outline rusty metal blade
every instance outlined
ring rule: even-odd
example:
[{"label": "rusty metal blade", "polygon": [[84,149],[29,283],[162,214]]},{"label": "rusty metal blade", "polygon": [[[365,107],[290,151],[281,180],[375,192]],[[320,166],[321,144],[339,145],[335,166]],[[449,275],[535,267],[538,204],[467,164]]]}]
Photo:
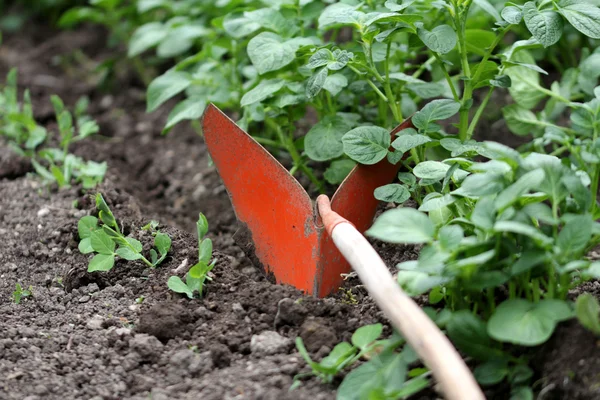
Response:
[{"label": "rusty metal blade", "polygon": [[278,283],[286,283],[312,294],[316,289],[316,268],[319,256],[318,243],[321,231],[316,228],[311,200],[305,190],[297,181],[272,155],[217,108],[210,104],[205,111],[202,121],[204,135],[209,153],[228,191],[235,213],[245,232],[250,235],[254,245],[254,253],[267,273],[274,275]]}]

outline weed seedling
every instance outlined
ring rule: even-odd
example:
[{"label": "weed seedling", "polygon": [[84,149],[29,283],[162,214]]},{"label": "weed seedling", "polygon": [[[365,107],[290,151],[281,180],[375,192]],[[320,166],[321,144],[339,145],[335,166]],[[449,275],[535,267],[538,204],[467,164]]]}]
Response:
[{"label": "weed seedling", "polygon": [[79,249],[82,254],[96,253],[90,262],[88,268],[88,272],[99,271],[108,271],[113,268],[116,256],[129,261],[140,260],[153,269],[164,261],[171,246],[171,240],[168,235],[159,231],[153,232],[154,238],[154,248],[150,250],[150,261],[142,253],[143,247],[141,242],[134,238],[123,235],[113,214],[100,193],[96,197],[96,206],[99,211],[99,218],[92,216],[86,216],[81,218],[78,223],[78,231],[80,239]]},{"label": "weed seedling", "polygon": [[31,284],[27,289],[24,289],[19,283],[15,283],[15,290],[12,294],[12,297],[15,304],[20,304],[22,298],[32,296],[32,288]]},{"label": "weed seedling", "polygon": [[208,231],[208,221],[204,215],[200,212],[197,224],[198,245],[199,253],[199,261],[190,269],[185,278],[185,283],[179,276],[171,276],[168,280],[167,284],[170,289],[177,293],[185,293],[190,299],[194,298],[194,292],[197,291],[200,298],[203,292],[204,281],[212,279],[207,275],[214,267],[216,260],[210,261],[212,254],[212,243],[211,239],[205,237]]}]

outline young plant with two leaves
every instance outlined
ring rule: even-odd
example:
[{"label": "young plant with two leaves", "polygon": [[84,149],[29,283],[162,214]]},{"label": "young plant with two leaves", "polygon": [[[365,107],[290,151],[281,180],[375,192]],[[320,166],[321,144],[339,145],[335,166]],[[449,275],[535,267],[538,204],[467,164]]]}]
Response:
[{"label": "young plant with two leaves", "polygon": [[80,238],[79,249],[82,254],[89,254],[94,253],[94,257],[90,261],[87,272],[102,271],[110,271],[114,266],[117,257],[129,261],[140,260],[150,268],[155,268],[164,261],[171,247],[171,240],[168,235],[155,229],[158,224],[151,224],[147,225],[154,237],[154,248],[150,249],[150,260],[143,255],[143,246],[140,241],[130,236],[126,236],[101,194],[97,193],[95,197],[96,207],[98,211],[98,217],[92,216],[84,216],[78,222],[78,233]]},{"label": "young plant with two leaves", "polygon": [[190,299],[194,298],[194,293],[198,291],[198,296],[202,297],[204,289],[205,280],[213,280],[207,275],[214,267],[216,263],[216,258],[211,262],[213,248],[211,239],[206,237],[208,230],[208,221],[204,215],[200,212],[199,218],[196,224],[198,240],[198,262],[193,266],[189,270],[186,274],[184,282],[179,276],[171,276],[168,280],[167,284],[170,289],[177,293],[185,293]]},{"label": "young plant with two leaves", "polygon": [[[59,188],[68,187],[74,182],[81,183],[84,188],[92,188],[103,180],[107,167],[106,163],[98,163],[90,160],[86,161],[79,157],[69,152],[69,146],[73,143],[87,138],[97,133],[99,129],[95,121],[85,114],[88,102],[86,98],[79,99],[72,114],[58,96],[52,96],[51,101],[54,107],[58,129],[58,137],[54,138],[45,127],[37,123],[34,117],[30,95],[28,90],[24,91],[22,101],[18,100],[17,83],[17,69],[12,69],[7,76],[6,83],[0,93],[0,135],[19,156],[30,159],[33,168],[46,184],[56,183]],[[59,147],[52,147],[57,140]]]}]

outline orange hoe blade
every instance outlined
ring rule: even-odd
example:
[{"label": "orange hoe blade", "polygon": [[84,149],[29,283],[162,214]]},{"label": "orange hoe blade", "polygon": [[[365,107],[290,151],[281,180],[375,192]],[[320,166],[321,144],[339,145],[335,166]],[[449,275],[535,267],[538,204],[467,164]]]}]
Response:
[{"label": "orange hoe blade", "polygon": [[[351,268],[324,229],[315,206],[302,186],[271,154],[216,107],[210,104],[205,111],[202,120],[203,131],[208,151],[228,191],[236,216],[242,227],[236,236],[242,236],[247,245],[243,250],[279,283],[291,285],[310,294],[322,297],[331,293],[339,287],[343,279],[341,275],[349,272]],[[361,233],[370,227],[378,204],[373,195],[375,188],[393,181],[400,167],[384,159],[375,165],[357,165],[340,186],[332,198],[332,209],[352,223]],[[408,119],[390,133],[392,134],[412,126]]]}]

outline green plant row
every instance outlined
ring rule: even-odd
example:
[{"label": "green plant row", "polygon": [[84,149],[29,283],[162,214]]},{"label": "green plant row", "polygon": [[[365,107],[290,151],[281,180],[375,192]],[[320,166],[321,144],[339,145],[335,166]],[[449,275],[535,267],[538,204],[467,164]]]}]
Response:
[{"label": "green plant row", "polygon": [[[176,2],[141,0],[134,3],[104,0],[66,13],[62,22],[69,25],[88,19],[118,31],[114,21],[124,18],[127,31],[118,34],[138,72],[140,63],[168,68],[166,72],[148,81],[147,108],[150,113],[176,97],[180,99],[168,116],[165,133],[182,120],[196,121],[210,101],[234,114],[238,122],[283,161],[292,174],[304,173],[316,188],[339,183],[357,163],[373,164],[383,160],[403,166],[397,182],[376,189],[375,198],[400,205],[413,198],[417,208],[400,206],[381,215],[367,234],[387,242],[423,244],[418,260],[398,264],[398,283],[411,294],[427,294],[437,309],[431,316],[460,350],[474,361],[476,378],[482,385],[509,384],[515,399],[533,398],[532,381],[533,371],[521,347],[544,344],[559,323],[576,315],[586,327],[598,332],[598,302],[584,295],[573,305],[568,299],[569,290],[587,280],[599,278],[600,264],[587,258],[589,250],[600,243],[598,188],[600,177],[600,58],[597,45],[600,38],[600,11],[598,0],[549,0],[504,2],[488,0],[321,1],[301,0],[234,0],[207,4],[184,0]],[[409,394],[412,380],[424,372],[413,372],[400,343],[374,356],[346,377],[338,394],[339,399],[402,398]],[[297,347],[315,374],[326,382],[369,352],[379,333],[367,342],[340,344],[320,363],[310,360],[300,341]],[[496,143],[474,141],[483,121],[502,117],[511,133],[532,138],[517,150]],[[511,99],[501,111],[489,106],[497,92]],[[389,130],[409,117],[414,125],[390,138]],[[181,279],[176,286],[184,293],[193,288]],[[319,170],[321,161],[327,166],[321,179]]]},{"label": "green plant row", "polygon": [[29,159],[34,169],[42,180],[47,184],[55,183],[60,188],[70,186],[72,182],[81,183],[84,188],[92,188],[102,181],[106,172],[107,166],[105,162],[99,163],[90,160],[86,161],[79,157],[69,152],[69,146],[73,143],[89,137],[97,133],[99,129],[95,121],[85,114],[89,101],[84,97],[77,103],[73,113],[66,109],[61,99],[57,96],[52,96],[51,101],[54,108],[59,133],[55,139],[50,135],[45,127],[37,123],[34,117],[29,91],[25,89],[21,102],[18,97],[17,86],[17,69],[12,69],[8,75],[0,93],[0,137],[6,141],[10,148],[20,156]]}]

